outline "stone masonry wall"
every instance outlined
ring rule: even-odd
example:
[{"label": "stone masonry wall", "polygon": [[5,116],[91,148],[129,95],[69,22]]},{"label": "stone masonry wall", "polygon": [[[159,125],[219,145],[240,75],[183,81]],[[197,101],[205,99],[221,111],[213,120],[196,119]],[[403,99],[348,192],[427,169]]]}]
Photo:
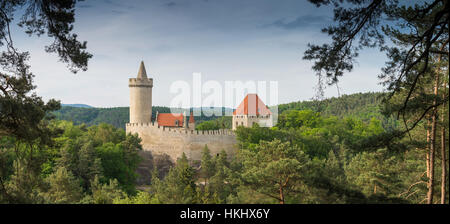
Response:
[{"label": "stone masonry wall", "polygon": [[223,148],[229,156],[234,155],[237,148],[237,142],[234,133],[230,130],[203,131],[179,129],[172,129],[164,127],[160,127],[155,123],[128,123],[126,126],[126,133],[138,133],[139,137],[141,138],[144,151],[151,151],[153,154],[158,155],[167,154],[174,162],[182,155],[183,151],[189,159],[196,160],[201,160],[201,153],[205,145],[207,145],[213,156],[219,153]]}]

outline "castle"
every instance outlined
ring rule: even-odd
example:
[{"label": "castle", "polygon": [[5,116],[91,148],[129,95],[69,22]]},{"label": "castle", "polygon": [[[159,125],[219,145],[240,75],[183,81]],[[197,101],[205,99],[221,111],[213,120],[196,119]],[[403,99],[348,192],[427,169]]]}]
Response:
[{"label": "castle", "polygon": [[195,122],[193,114],[191,113],[188,120],[185,113],[157,113],[153,122],[152,119],[152,97],[153,79],[147,77],[146,69],[143,62],[141,62],[137,77],[129,79],[130,97],[130,122],[126,124],[126,133],[137,133],[142,140],[143,151],[151,151],[153,155],[168,155],[174,162],[184,153],[190,160],[201,160],[201,153],[206,144],[212,155],[217,155],[224,149],[228,155],[233,155],[237,148],[237,143],[234,131],[237,126],[243,126],[250,127],[254,123],[258,123],[263,126],[271,126],[271,113],[268,109],[256,94],[249,94],[240,105],[233,113],[233,130],[205,130],[206,131],[195,130]]},{"label": "castle", "polygon": [[273,127],[273,118],[272,113],[269,109],[258,96],[257,94],[248,94],[237,108],[233,113],[232,122],[232,129],[236,130],[238,126],[251,127],[256,123],[261,127]]}]

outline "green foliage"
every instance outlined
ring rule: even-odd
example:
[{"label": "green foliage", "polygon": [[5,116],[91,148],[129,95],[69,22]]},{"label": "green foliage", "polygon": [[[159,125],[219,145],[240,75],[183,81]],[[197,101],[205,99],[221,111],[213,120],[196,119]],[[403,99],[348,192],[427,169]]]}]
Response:
[{"label": "green foliage", "polygon": [[303,171],[307,164],[308,160],[307,156],[298,147],[292,146],[289,142],[283,143],[279,140],[275,140],[270,142],[261,141],[259,145],[253,150],[243,150],[239,152],[242,160],[243,166],[242,181],[244,186],[247,186],[257,192],[268,196],[277,200],[281,203],[285,203],[285,200],[293,194],[300,184]]},{"label": "green foliage", "polygon": [[103,123],[107,123],[112,125],[117,128],[125,128],[125,123],[127,123],[129,119],[129,107],[111,108],[84,108],[64,106],[59,110],[54,112],[54,114],[57,119],[64,120],[72,121],[75,125],[85,124],[89,126],[96,125]]},{"label": "green foliage", "polygon": [[369,92],[367,93],[357,93],[349,95],[343,95],[339,98],[335,97],[330,98],[319,101],[304,101],[294,102],[286,104],[282,104],[278,106],[279,114],[289,110],[304,111],[311,110],[315,112],[320,112],[322,116],[335,116],[339,118],[346,118],[351,117],[359,119],[366,123],[368,123],[371,119],[375,118],[381,121],[383,128],[390,129],[398,126],[398,124],[394,118],[389,116],[387,118],[383,113],[383,105],[382,103],[385,97],[385,93],[375,93]]},{"label": "green foliage", "polygon": [[91,200],[95,204],[113,204],[114,201],[121,200],[125,198],[126,197],[126,193],[121,190],[119,186],[118,181],[115,179],[111,179],[109,180],[109,184],[101,184],[99,180],[98,176],[96,176],[91,184],[92,196]]},{"label": "green foliage", "polygon": [[[0,180],[5,187],[0,187],[1,202],[17,203],[111,203],[115,197],[107,196],[119,190],[132,196],[136,191],[135,187],[137,176],[135,172],[140,161],[140,156],[136,153],[143,148],[137,135],[126,135],[124,130],[115,128],[111,125],[103,124],[87,128],[85,125],[75,125],[67,121],[54,121],[47,127],[58,134],[52,139],[52,144],[44,146],[37,144],[26,144],[12,138],[0,138],[2,143],[0,150],[0,162],[2,163]],[[93,185],[97,189],[92,189]]]},{"label": "green foliage", "polygon": [[176,166],[170,169],[168,175],[164,178],[161,182],[155,173],[153,176],[152,181],[152,189],[158,201],[162,203],[175,204],[188,204],[195,203],[197,200],[195,172],[193,168],[189,164],[186,155],[183,153],[182,157],[178,160]]},{"label": "green foliage", "polygon": [[303,110],[299,111],[295,110],[285,111],[287,112],[281,114],[279,118],[279,122],[277,125],[278,127],[287,129],[292,128],[298,128],[302,127],[315,128],[319,126],[324,122],[317,112],[313,112],[312,110]]},{"label": "green foliage", "polygon": [[20,204],[24,204],[43,203],[43,198],[38,194],[43,185],[43,181],[38,174],[35,169],[30,169],[30,163],[24,160],[15,160],[13,168],[15,172],[9,177],[9,181],[5,185],[2,193],[5,195],[4,200],[6,199],[8,203]]},{"label": "green foliage", "polygon": [[196,165],[183,154],[175,166],[169,169],[166,176],[162,175],[163,165],[155,165],[149,192],[137,191],[135,187],[137,176],[135,172],[141,159],[137,153],[142,147],[138,135],[125,135],[125,131],[108,124],[90,126],[73,124],[67,121],[54,121],[46,127],[54,133],[51,144],[27,143],[8,137],[0,138],[1,180],[5,187],[0,189],[0,201],[8,203],[115,203],[119,204],[160,203],[361,203],[420,203],[426,191],[426,180],[423,176],[424,165],[421,161],[422,156],[416,148],[424,146],[420,130],[415,130],[409,134],[418,137],[413,140],[404,138],[395,144],[391,141],[394,132],[389,131],[392,126],[385,126],[377,116],[368,115],[368,119],[351,116],[338,117],[310,109],[304,110],[289,109],[280,114],[277,126],[272,128],[255,126],[251,128],[239,127],[236,131],[239,153],[230,159],[224,151],[213,157],[205,144],[200,163]]},{"label": "green foliage", "polygon": [[224,203],[227,201],[227,197],[233,192],[233,187],[230,179],[232,175],[232,171],[230,168],[230,164],[228,161],[226,151],[222,150],[217,157],[214,158],[213,162],[215,169],[215,174],[212,175],[208,183],[208,191],[213,192],[213,198],[216,203]]},{"label": "green foliage", "polygon": [[[311,110],[300,111],[288,110],[280,114],[278,125],[273,128],[254,127],[250,128],[239,127],[236,131],[240,149],[238,161],[242,166],[237,168],[234,172],[242,173],[241,181],[238,185],[237,191],[229,196],[228,201],[236,203],[271,203],[275,202],[292,203],[403,203],[407,201],[399,197],[400,191],[405,188],[405,183],[397,176],[400,172],[406,176],[410,175],[402,169],[403,158],[395,156],[394,152],[386,153],[386,149],[380,151],[372,141],[384,135],[390,135],[383,127],[380,120],[372,118],[366,122],[350,116],[342,119],[332,116],[323,116]],[[267,166],[271,169],[265,169],[265,161],[257,159],[259,154],[270,152],[284,145],[285,149],[291,147],[304,155],[300,163],[307,167],[298,172],[297,180],[289,191],[296,192],[282,199],[281,194],[277,195],[281,190],[276,191],[275,183],[281,183],[267,178],[279,178],[288,172],[272,173],[290,167],[295,167],[294,155],[287,156],[290,160]],[[267,162],[274,163],[278,161],[278,157],[269,155]],[[379,185],[377,193],[373,191],[375,182]],[[273,184],[264,187],[264,183]],[[276,144],[267,144],[274,141]]]},{"label": "green foliage", "polygon": [[127,196],[124,198],[118,198],[114,199],[114,204],[159,204],[158,200],[149,193],[148,192],[140,191],[135,195],[137,196],[130,196],[132,197]]},{"label": "green foliage", "polygon": [[[385,148],[391,152],[407,152],[422,142],[426,142],[426,170],[428,180],[428,192],[426,198],[428,204],[434,203],[436,181],[435,172],[435,158],[438,135],[442,137],[440,149],[442,170],[441,183],[441,203],[445,203],[447,185],[445,181],[448,177],[445,158],[447,145],[445,138],[448,132],[448,124],[442,124],[445,118],[438,121],[439,116],[447,116],[446,109],[449,99],[447,92],[448,87],[449,17],[450,6],[447,1],[436,0],[416,2],[409,4],[399,1],[345,1],[311,0],[316,6],[327,5],[334,6],[334,23],[321,31],[330,35],[332,41],[321,46],[309,44],[303,59],[315,61],[312,68],[319,77],[319,95],[323,94],[323,87],[324,75],[329,85],[336,84],[346,71],[351,71],[361,50],[376,47],[381,51],[385,51],[388,58],[379,77],[385,87],[387,94],[384,104],[384,113],[391,116],[395,114],[402,122],[402,129],[396,128],[388,129],[388,135],[383,134],[371,138],[371,142],[361,141],[371,145],[367,147],[373,152],[378,149]],[[422,129],[422,135],[414,135],[415,129]],[[435,129],[440,126],[442,131],[438,134]],[[373,173],[365,179],[374,179]],[[405,134],[411,141],[405,141]],[[407,189],[408,197],[412,196]],[[359,144],[365,149],[364,144]],[[423,183],[422,180],[415,183]],[[381,176],[377,174],[377,179]]]},{"label": "green foliage", "polygon": [[[1,2],[0,13],[0,45],[2,49],[0,59],[0,138],[6,136],[13,137],[29,144],[49,144],[53,133],[47,127],[50,112],[60,108],[60,103],[52,98],[46,103],[33,91],[36,87],[33,83],[34,75],[30,72],[29,57],[29,52],[20,52],[18,47],[14,45],[11,32],[16,24],[21,27],[29,35],[35,34],[39,36],[45,34],[53,39],[50,45],[46,46],[45,50],[50,53],[57,53],[60,60],[68,65],[70,70],[75,73],[80,70],[87,70],[88,60],[93,56],[86,51],[86,42],[80,42],[72,31],[74,27],[76,0],[60,1],[56,0],[40,1],[23,1],[7,0]],[[18,19],[17,23],[13,20]]]},{"label": "green foliage", "polygon": [[[239,143],[239,154],[229,162],[225,150],[213,158],[205,145],[200,169],[194,168],[184,154],[175,167],[171,168],[166,177],[160,178],[156,165],[152,175],[151,192],[135,192],[136,169],[140,160],[137,151],[142,149],[138,135],[126,135],[123,129],[129,117],[129,108],[86,108],[60,107],[60,103],[53,99],[46,102],[34,93],[33,76],[28,65],[29,53],[18,51],[11,37],[10,27],[16,18],[27,34],[47,35],[55,40],[45,48],[47,52],[58,54],[60,60],[68,65],[72,72],[87,69],[87,62],[93,56],[86,51],[86,42],[80,42],[72,32],[76,0],[17,1],[7,0],[0,3],[0,47],[4,47],[0,61],[0,203],[95,203],[100,204],[123,203],[129,204],[156,203],[422,203],[427,192],[431,204],[433,195],[438,195],[436,182],[448,180],[448,174],[439,180],[430,174],[447,169],[445,160],[431,163],[436,166],[427,174],[424,151],[434,158],[436,139],[442,137],[442,156],[448,154],[448,26],[449,6],[448,1],[435,0],[406,5],[399,1],[355,1],[309,0],[318,6],[332,4],[336,7],[333,25],[323,30],[332,37],[332,43],[320,46],[310,45],[303,59],[316,61],[313,67],[319,77],[319,89],[323,90],[323,83],[336,84],[345,71],[351,71],[359,51],[366,47],[377,47],[386,52],[389,59],[380,76],[389,93],[361,93],[318,101],[306,101],[279,105],[280,118],[277,126],[273,128],[254,127],[250,128],[239,127],[236,132]],[[197,130],[213,130],[231,128],[231,117],[202,116],[196,117]],[[429,141],[425,136],[431,122],[441,128],[439,134],[434,128]],[[153,107],[153,118],[156,112],[169,113],[170,107]],[[399,130],[399,117],[407,131]],[[50,121],[55,116],[61,120],[73,121]],[[388,37],[394,45],[384,41]]]},{"label": "green foliage", "polygon": [[399,160],[394,156],[387,155],[385,148],[371,153],[365,152],[355,155],[345,167],[346,176],[349,182],[358,185],[361,191],[367,195],[381,193],[390,196],[395,196],[392,192],[398,192],[402,183],[397,174],[401,171],[398,166]]},{"label": "green foliage", "polygon": [[201,122],[197,125],[196,126],[196,130],[212,130],[227,129],[231,129],[232,125],[232,117],[230,116],[225,116],[212,120],[208,120]]},{"label": "green foliage", "polygon": [[56,158],[56,166],[65,168],[77,176],[81,180],[81,184],[85,190],[89,188],[90,184],[94,177],[102,174],[102,170],[101,159],[97,157],[95,150],[91,141],[85,142],[84,143],[75,140],[75,142],[69,141],[65,143],[65,147],[61,149],[59,158]]},{"label": "green foliage", "polygon": [[79,182],[75,176],[71,172],[67,171],[65,167],[62,167],[58,169],[57,168],[56,172],[47,177],[45,181],[48,185],[48,189],[42,193],[44,200],[50,203],[62,204],[77,203],[82,199],[82,189],[80,186]]},{"label": "green foliage", "polygon": [[211,156],[210,151],[207,146],[206,144],[202,152],[201,167],[201,175],[205,180],[206,183],[214,174],[215,172],[215,167]]}]

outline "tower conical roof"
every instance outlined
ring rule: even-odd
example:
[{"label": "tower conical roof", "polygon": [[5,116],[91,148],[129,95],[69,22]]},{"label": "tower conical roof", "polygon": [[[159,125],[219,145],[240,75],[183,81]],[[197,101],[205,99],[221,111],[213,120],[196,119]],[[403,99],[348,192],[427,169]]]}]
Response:
[{"label": "tower conical roof", "polygon": [[140,66],[138,73],[137,78],[142,79],[147,79],[146,69],[145,68],[144,63],[142,60]]},{"label": "tower conical roof", "polygon": [[192,111],[190,112],[189,123],[195,123],[193,112]]}]

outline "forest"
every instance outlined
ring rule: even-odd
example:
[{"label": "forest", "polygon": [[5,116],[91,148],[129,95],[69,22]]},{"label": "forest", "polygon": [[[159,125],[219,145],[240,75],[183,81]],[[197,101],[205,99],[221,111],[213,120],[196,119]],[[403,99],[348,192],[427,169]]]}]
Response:
[{"label": "forest", "polygon": [[[374,0],[367,1],[341,0],[309,0],[315,7],[330,7],[333,11],[333,22],[320,30],[330,39],[324,43],[307,43],[302,59],[312,62],[311,70],[317,77],[313,100],[279,105],[278,123],[273,127],[239,127],[235,132],[238,142],[236,155],[228,155],[224,152],[212,156],[205,144],[201,161],[191,161],[184,155],[173,163],[163,164],[152,156],[153,161],[147,184],[141,185],[137,183],[142,176],[136,172],[143,161],[141,139],[136,135],[126,134],[123,128],[128,118],[128,108],[105,109],[61,107],[61,101],[54,99],[44,100],[38,93],[30,63],[30,52],[18,50],[12,34],[18,26],[28,37],[45,35],[51,39],[43,49],[48,53],[53,54],[73,73],[87,70],[92,55],[88,50],[86,41],[81,41],[74,31],[76,0],[17,1],[13,0],[0,0],[0,204],[7,204],[239,204],[360,204],[364,203],[377,204],[449,204],[448,152],[449,148],[449,44],[450,5],[448,0],[406,1]],[[367,74],[377,76],[384,93],[365,93],[341,96],[339,86],[341,78],[354,70],[361,52],[369,48],[385,53],[386,59],[378,74]],[[199,117],[197,128],[205,130],[229,128],[230,117]],[[338,97],[325,99],[323,89],[336,86]],[[155,108],[154,112],[168,112],[169,108]]]},{"label": "forest", "polygon": [[[381,146],[380,139],[386,138],[401,123],[393,118],[385,117],[380,121],[384,109],[380,92],[350,95],[317,102],[306,101],[280,105],[280,114],[278,124],[272,128],[255,127],[249,128],[240,127],[236,132],[239,150],[235,156],[226,155],[225,151],[215,156],[211,155],[206,144],[200,161],[190,161],[184,156],[163,171],[155,160],[148,185],[137,186],[139,175],[136,171],[142,159],[138,154],[142,149],[138,135],[126,135],[124,130],[106,122],[97,125],[75,124],[71,121],[55,119],[48,120],[48,129],[52,135],[49,144],[38,142],[29,144],[10,137],[1,137],[1,191],[0,202],[5,203],[147,203],[155,204],[162,203],[304,203],[311,204],[327,203],[423,203],[427,193],[425,152],[426,144],[426,132],[419,130],[411,132],[411,138],[406,136],[393,143]],[[441,173],[441,157],[437,153],[436,173]],[[435,186],[435,198],[440,199],[440,179]],[[331,109],[318,110],[313,104]],[[442,139],[448,139],[447,131]],[[448,140],[445,145],[448,150]]]},{"label": "forest", "polygon": [[[344,95],[338,98],[334,97],[320,101],[311,100],[294,102],[286,104],[282,104],[278,105],[278,112],[281,113],[287,110],[312,110],[327,115],[333,115],[341,118],[345,116],[352,116],[357,117],[366,122],[374,117],[382,121],[383,125],[387,126],[389,125],[393,126],[397,124],[392,117],[390,118],[383,115],[381,110],[382,108],[381,104],[383,99],[383,93],[360,93]],[[129,107],[103,108],[87,108],[67,106],[62,105],[62,108],[54,112],[56,119],[72,121],[75,124],[97,125],[101,123],[107,123],[119,128],[125,129],[125,125],[129,119]],[[196,129],[201,130],[206,130],[231,129],[231,116],[205,116],[205,112],[201,112],[201,116],[195,116]],[[155,120],[156,112],[163,113],[168,113],[172,111],[179,112],[188,112],[185,114],[190,115],[189,110],[182,110],[177,108],[173,108],[157,106],[153,106],[152,111],[152,120]],[[214,108],[200,108],[205,110],[214,110]],[[198,107],[192,110],[201,110]],[[225,112],[226,108],[222,108],[225,115]]]}]

